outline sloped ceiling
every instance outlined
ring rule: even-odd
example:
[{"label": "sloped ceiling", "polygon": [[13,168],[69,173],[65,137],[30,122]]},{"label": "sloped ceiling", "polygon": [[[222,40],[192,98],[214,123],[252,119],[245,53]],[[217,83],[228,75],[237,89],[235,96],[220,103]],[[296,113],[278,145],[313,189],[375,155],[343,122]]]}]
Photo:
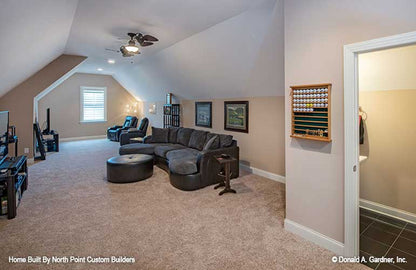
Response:
[{"label": "sloped ceiling", "polygon": [[[270,1],[265,4],[249,10],[194,35],[162,51],[132,68],[125,68],[123,72],[115,74],[115,78],[124,83],[126,88],[131,90],[140,98],[144,100],[162,100],[166,92],[171,92],[179,98],[196,99],[259,96],[274,96],[279,95],[279,89],[283,94],[283,27],[276,43],[273,39],[275,35],[271,37],[267,30],[274,20],[274,1]],[[277,86],[273,89],[261,87],[248,88],[249,81],[252,77],[252,72],[261,69],[262,63],[258,63],[259,57],[264,57],[260,53],[263,43],[267,34],[267,41],[275,45],[268,49],[269,54],[264,56],[276,61],[272,64],[281,65],[281,87]],[[279,34],[279,29],[272,27],[270,31]],[[273,57],[280,52],[280,62]],[[279,78],[280,74],[275,74],[273,76]],[[271,67],[273,73],[277,68]],[[277,44],[280,39],[281,44]]]},{"label": "sloped ceiling", "polygon": [[78,0],[25,0],[0,0],[0,96],[1,96],[31,76],[64,52],[73,19],[78,2]]},{"label": "sloped ceiling", "polygon": [[[47,0],[17,1],[9,0],[0,2],[0,44],[2,60],[0,67],[0,96],[51,61],[62,53],[87,56],[87,60],[79,67],[78,72],[111,74],[128,90],[137,97],[143,100],[163,100],[165,92],[172,92],[179,97],[188,98],[227,97],[257,95],[276,95],[271,89],[271,85],[254,90],[246,86],[252,82],[266,79],[271,64],[270,59],[279,60],[283,68],[283,31],[269,28],[275,24],[283,26],[283,15],[276,21],[276,5],[283,0],[219,0],[215,1],[197,0],[159,0],[155,1],[141,0],[84,0],[80,1],[66,0]],[[139,56],[124,58],[118,53],[105,50],[106,48],[117,49],[126,42],[119,38],[125,38],[127,32],[140,32],[158,37],[161,41],[150,47],[142,48]],[[113,59],[117,62],[113,65],[107,63],[107,59]],[[275,45],[264,45],[264,40]],[[269,51],[265,54],[259,52],[264,49]],[[102,73],[96,70],[103,67]]]}]

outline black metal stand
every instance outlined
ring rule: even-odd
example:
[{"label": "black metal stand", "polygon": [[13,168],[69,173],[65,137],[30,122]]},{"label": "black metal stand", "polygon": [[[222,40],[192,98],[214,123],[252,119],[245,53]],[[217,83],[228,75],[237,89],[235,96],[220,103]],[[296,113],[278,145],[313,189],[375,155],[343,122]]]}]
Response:
[{"label": "black metal stand", "polygon": [[[59,152],[59,134],[53,131],[43,134],[40,129],[38,122],[35,122],[33,125],[34,131],[34,135],[36,140],[35,147],[35,159],[45,160],[46,158],[46,152]],[[51,135],[54,137],[52,138],[44,139],[42,135]],[[40,156],[36,156],[36,152],[40,152]]]}]

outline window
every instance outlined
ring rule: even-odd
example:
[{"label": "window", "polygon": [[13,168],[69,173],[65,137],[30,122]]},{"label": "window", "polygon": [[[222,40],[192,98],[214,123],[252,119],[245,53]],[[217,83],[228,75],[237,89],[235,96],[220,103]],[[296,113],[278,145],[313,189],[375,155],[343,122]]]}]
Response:
[{"label": "window", "polygon": [[81,87],[81,122],[103,122],[107,120],[107,111],[106,104],[107,106],[106,97],[106,87]]}]

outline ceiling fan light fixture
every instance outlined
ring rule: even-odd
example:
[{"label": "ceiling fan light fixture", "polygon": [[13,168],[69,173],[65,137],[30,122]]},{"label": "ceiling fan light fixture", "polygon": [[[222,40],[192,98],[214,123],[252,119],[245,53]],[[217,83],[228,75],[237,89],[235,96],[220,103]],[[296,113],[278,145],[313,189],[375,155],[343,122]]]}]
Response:
[{"label": "ceiling fan light fixture", "polygon": [[139,49],[137,46],[133,45],[129,45],[125,46],[125,48],[128,52],[132,53],[136,53],[140,50]]}]

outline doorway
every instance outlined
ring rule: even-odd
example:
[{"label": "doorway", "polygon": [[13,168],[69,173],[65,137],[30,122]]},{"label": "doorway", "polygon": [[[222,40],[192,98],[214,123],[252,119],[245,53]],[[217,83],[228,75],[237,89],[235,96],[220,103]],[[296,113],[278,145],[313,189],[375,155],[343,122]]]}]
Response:
[{"label": "doorway", "polygon": [[359,98],[359,90],[358,55],[363,53],[416,44],[416,32],[412,32],[403,34],[362,42],[344,46],[344,141],[344,169],[344,239],[344,256],[359,256],[359,237],[360,233],[359,222],[359,175],[360,171],[359,164]]},{"label": "doorway", "polygon": [[416,70],[416,45],[410,45],[358,54],[359,90],[359,117],[360,135],[359,146],[360,156],[359,160],[360,204],[360,256],[366,259],[365,264],[373,269],[393,268],[391,264],[387,265],[376,262],[370,262],[370,257],[405,258],[407,262],[394,264],[401,269],[416,269],[416,202],[414,198],[416,187],[416,157],[414,153],[416,146],[416,119],[414,115],[414,105],[416,101],[416,78],[413,74]]}]

